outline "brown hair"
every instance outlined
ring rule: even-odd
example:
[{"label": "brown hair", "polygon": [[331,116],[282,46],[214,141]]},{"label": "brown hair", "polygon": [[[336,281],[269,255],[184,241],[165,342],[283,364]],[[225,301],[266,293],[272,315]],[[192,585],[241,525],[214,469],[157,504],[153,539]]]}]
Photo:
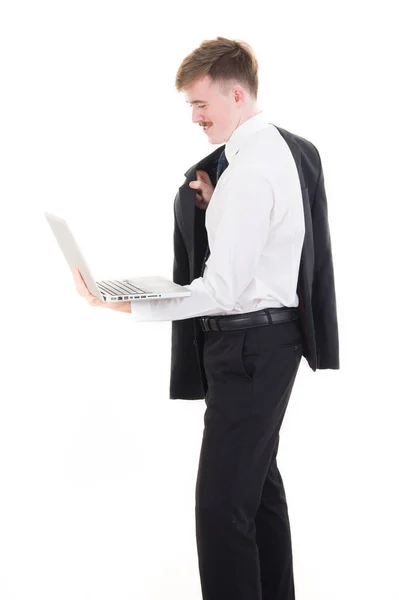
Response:
[{"label": "brown hair", "polygon": [[232,40],[219,36],[214,40],[204,40],[199,47],[185,57],[176,74],[175,87],[179,93],[192,84],[197,78],[201,78],[207,75],[211,78],[212,82],[218,84],[222,93],[226,93],[229,84],[235,81],[247,89],[251,96],[256,100],[258,91],[258,63],[250,45],[240,40]]}]

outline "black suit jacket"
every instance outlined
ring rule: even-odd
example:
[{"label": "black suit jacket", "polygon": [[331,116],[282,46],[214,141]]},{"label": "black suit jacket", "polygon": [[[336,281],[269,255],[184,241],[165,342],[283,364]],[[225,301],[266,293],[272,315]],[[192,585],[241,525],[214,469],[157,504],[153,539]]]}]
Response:
[{"label": "black suit jacket", "polygon": [[[339,344],[333,263],[323,171],[319,152],[311,142],[276,126],[292,152],[300,178],[305,221],[305,234],[298,277],[297,292],[299,298],[300,322],[303,338],[303,354],[311,369],[339,369]],[[195,191],[189,187],[189,182],[196,180],[196,171],[200,169],[207,171],[214,186],[216,185],[216,172],[218,157],[225,148],[224,144],[185,172],[186,181],[179,189],[174,202],[174,248],[173,281],[182,285],[187,285],[200,276],[207,245],[207,235],[205,227],[205,211],[195,207]],[[170,399],[204,399],[207,389],[207,382],[203,365],[203,333],[196,318],[172,321],[171,350]]]}]

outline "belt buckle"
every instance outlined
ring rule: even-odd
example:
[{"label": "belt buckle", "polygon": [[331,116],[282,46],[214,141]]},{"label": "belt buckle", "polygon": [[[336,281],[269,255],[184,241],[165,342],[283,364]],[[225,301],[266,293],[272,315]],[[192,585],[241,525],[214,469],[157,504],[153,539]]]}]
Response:
[{"label": "belt buckle", "polygon": [[204,331],[211,331],[211,329],[209,327],[209,316],[205,316],[207,317],[201,317],[201,319],[203,326]]}]

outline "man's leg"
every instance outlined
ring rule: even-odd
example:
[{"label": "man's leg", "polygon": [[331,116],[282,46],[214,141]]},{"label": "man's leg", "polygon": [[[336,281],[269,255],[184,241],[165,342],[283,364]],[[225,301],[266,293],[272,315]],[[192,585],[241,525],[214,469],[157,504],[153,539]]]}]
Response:
[{"label": "man's leg", "polygon": [[283,482],[277,465],[276,458],[279,440],[278,435],[272,460],[268,470],[262,492],[261,502],[255,519],[256,529],[256,537],[259,553],[262,587],[262,600],[271,600],[291,598],[295,599],[294,585],[293,562],[290,526],[285,492]]},{"label": "man's leg", "polygon": [[[266,327],[269,331],[266,335],[262,333],[261,344],[257,343],[261,328],[224,332],[207,332],[204,348],[204,363],[209,385],[206,397],[205,425],[200,456],[196,492],[196,533],[201,584],[204,600],[261,600],[272,597],[278,583],[277,595],[272,600],[295,600],[291,574],[283,565],[264,567],[268,552],[272,552],[271,545],[263,540],[264,529],[260,528],[262,555],[258,549],[255,519],[258,514],[260,524],[266,523],[259,509],[268,486],[266,478],[274,457],[278,433],[284,416],[300,360],[298,346],[287,347],[282,342],[290,340],[296,325],[283,323],[276,328]],[[271,522],[268,516],[267,529]],[[284,566],[288,558],[284,555]],[[276,576],[271,580],[270,572]]]}]

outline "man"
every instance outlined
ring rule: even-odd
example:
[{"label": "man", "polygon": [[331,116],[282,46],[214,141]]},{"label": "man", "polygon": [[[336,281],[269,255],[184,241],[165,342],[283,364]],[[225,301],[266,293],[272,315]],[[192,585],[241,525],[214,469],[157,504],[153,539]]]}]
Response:
[{"label": "man", "polygon": [[221,38],[206,41],[183,61],[176,76],[176,88],[184,92],[193,109],[192,121],[202,127],[211,144],[226,144],[186,171],[186,180],[176,196],[174,207],[175,220],[173,280],[191,290],[191,297],[108,304],[90,295],[78,272],[73,273],[78,291],[90,304],[129,312],[135,320],[172,320],[171,398],[197,399],[205,397],[204,428],[196,489],[196,527],[199,567],[204,600],[293,600],[295,596],[289,518],[283,482],[276,461],[280,428],[303,354],[311,368],[339,368],[338,338],[333,267],[322,166],[318,151],[310,142],[268,122],[266,114],[257,106],[258,64],[249,44]]}]

